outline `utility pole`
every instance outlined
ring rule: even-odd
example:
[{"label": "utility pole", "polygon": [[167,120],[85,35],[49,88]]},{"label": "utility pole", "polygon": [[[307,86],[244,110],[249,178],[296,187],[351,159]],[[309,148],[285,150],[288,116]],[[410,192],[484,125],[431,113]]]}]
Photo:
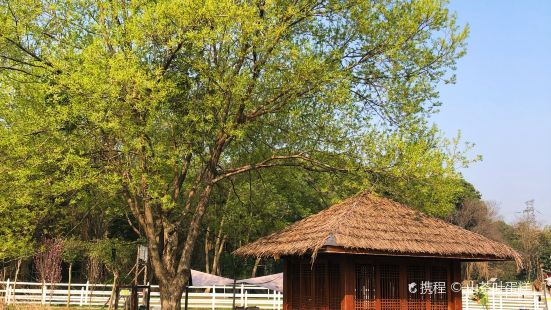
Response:
[{"label": "utility pole", "polygon": [[525,202],[526,208],[522,211],[525,215],[526,220],[530,223],[531,226],[536,226],[537,223],[535,213],[535,206],[534,208],[535,201],[536,200],[532,199]]}]

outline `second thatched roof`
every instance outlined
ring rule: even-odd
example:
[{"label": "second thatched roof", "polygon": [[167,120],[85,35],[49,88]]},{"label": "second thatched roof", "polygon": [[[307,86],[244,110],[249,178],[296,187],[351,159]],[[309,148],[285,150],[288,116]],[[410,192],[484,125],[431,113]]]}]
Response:
[{"label": "second thatched roof", "polygon": [[483,236],[448,223],[393,201],[370,193],[365,192],[352,197],[321,212],[306,218],[282,230],[244,246],[235,251],[236,256],[271,256],[275,257],[310,254],[314,256],[320,251],[328,251],[328,249],[338,249],[352,253],[404,256],[445,257],[466,260],[514,260],[521,266],[521,256],[507,245],[489,239]]}]

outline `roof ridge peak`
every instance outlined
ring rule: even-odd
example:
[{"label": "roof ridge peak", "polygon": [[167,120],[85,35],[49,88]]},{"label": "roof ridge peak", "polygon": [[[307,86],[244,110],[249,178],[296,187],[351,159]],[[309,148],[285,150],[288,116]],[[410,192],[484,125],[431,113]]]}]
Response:
[{"label": "roof ridge peak", "polygon": [[[363,192],[359,194],[345,199],[339,203],[332,206],[325,210],[335,209],[339,210],[343,209],[343,211],[338,214],[331,219],[327,226],[327,235],[323,239],[319,241],[314,250],[315,254],[322,246],[326,245],[327,239],[333,237],[333,241],[338,245],[335,235],[341,233],[337,231],[340,223],[342,223],[342,218],[347,215],[355,208],[356,208],[359,202],[356,198],[361,197]],[[352,200],[354,202],[349,205],[342,205],[348,200]]]}]

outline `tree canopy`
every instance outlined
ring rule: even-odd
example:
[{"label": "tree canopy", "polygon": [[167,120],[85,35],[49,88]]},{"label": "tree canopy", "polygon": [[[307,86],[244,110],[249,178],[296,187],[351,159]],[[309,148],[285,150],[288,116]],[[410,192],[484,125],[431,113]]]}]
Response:
[{"label": "tree canopy", "polygon": [[457,167],[469,163],[459,140],[447,140],[428,120],[439,107],[437,85],[454,82],[455,61],[463,55],[468,28],[457,26],[455,15],[450,12],[441,0],[387,1],[290,0],[222,1],[169,0],[165,1],[3,1],[0,10],[0,139],[1,181],[0,212],[32,214],[26,227],[36,224],[46,211],[102,208],[111,214],[130,214],[148,243],[154,272],[160,284],[164,309],[176,307],[187,278],[193,250],[217,186],[231,187],[230,183],[246,174],[278,167],[301,169],[315,173],[330,173],[339,186],[324,175],[326,191],[336,186],[347,192],[370,188],[439,216],[453,209],[453,199],[462,188]]}]

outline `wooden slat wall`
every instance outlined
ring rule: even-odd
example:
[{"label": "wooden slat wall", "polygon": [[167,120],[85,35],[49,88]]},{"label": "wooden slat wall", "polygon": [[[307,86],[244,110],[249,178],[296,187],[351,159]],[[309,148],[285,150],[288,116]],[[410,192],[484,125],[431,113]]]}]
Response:
[{"label": "wooden slat wall", "polygon": [[426,295],[422,294],[419,287],[417,287],[417,291],[414,293],[410,293],[407,285],[412,282],[419,283],[427,278],[426,277],[425,266],[421,265],[410,265],[406,267],[406,285],[405,289],[407,292],[407,305],[406,309],[415,310],[426,310]]},{"label": "wooden slat wall", "polygon": [[380,282],[381,290],[381,305],[380,310],[400,310],[401,299],[399,286],[400,280],[400,265],[390,265],[385,264],[377,266],[380,271],[380,276],[378,280]]},{"label": "wooden slat wall", "polygon": [[[456,261],[431,259],[371,257],[352,255],[335,254],[318,257],[313,267],[309,258],[291,258],[286,261],[284,280],[285,289],[284,298],[284,310],[308,310],[312,309],[329,310],[337,309],[354,310],[461,310],[461,293],[455,293],[450,291],[450,284],[455,281],[461,282],[460,263]],[[445,282],[446,293],[438,295],[409,294],[408,284],[415,281],[420,291],[420,281]],[[369,285],[375,286],[370,289]]]},{"label": "wooden slat wall", "polygon": [[341,302],[343,294],[343,278],[341,274],[340,266],[344,266],[344,264],[337,263],[334,258],[318,258],[313,266],[309,259],[293,258],[287,258],[285,271],[290,273],[286,276],[284,275],[284,291],[284,310],[303,310],[307,309],[326,310],[338,310],[342,308]]}]

